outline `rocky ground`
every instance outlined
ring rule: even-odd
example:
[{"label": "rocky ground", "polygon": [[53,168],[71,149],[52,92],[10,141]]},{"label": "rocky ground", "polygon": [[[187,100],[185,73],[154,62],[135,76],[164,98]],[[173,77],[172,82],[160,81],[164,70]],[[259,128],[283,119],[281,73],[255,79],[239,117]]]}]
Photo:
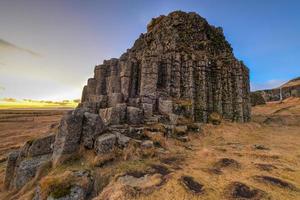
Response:
[{"label": "rocky ground", "polygon": [[[13,150],[21,147],[26,141],[31,140],[38,137],[49,134],[49,128],[54,127],[58,123],[62,116],[66,111],[64,110],[30,110],[25,109],[21,110],[0,110],[0,136],[1,140],[0,145],[0,177],[3,181],[5,168],[7,153]],[[2,180],[0,184],[2,188]]]},{"label": "rocky ground", "polygon": [[[18,192],[5,192],[1,187],[0,199],[31,199],[34,194],[35,184],[39,182],[41,193],[48,193],[57,198],[64,196],[74,197],[82,194],[82,190],[70,186],[73,181],[86,191],[92,191],[90,196],[98,196],[94,199],[235,199],[299,199],[300,189],[300,100],[296,98],[289,98],[282,103],[274,102],[259,106],[253,107],[253,119],[251,123],[240,124],[223,121],[218,125],[207,124],[202,126],[201,130],[193,130],[188,132],[188,137],[168,138],[153,132],[164,132],[158,124],[144,134],[151,138],[154,143],[148,142],[143,143],[141,147],[137,147],[134,142],[121,151],[117,149],[103,156],[95,157],[93,151],[83,151],[83,155],[75,156],[67,162],[53,169],[44,167],[33,180]],[[35,138],[36,128],[47,127],[59,120],[59,116],[40,116],[31,121],[1,122],[1,147],[5,146],[5,141],[10,141],[10,147],[19,145],[21,141],[26,141],[31,133]],[[21,133],[12,127],[17,127],[27,133],[26,137],[15,137]],[[1,179],[2,181],[6,163],[4,158],[1,163]],[[8,152],[3,150],[2,155]]]}]

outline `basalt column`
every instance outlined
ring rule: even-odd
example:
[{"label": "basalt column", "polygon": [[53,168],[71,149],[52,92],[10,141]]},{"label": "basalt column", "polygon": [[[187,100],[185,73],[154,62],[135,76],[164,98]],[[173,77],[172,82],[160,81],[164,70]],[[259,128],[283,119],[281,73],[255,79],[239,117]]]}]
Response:
[{"label": "basalt column", "polygon": [[195,13],[188,13],[177,11],[171,13],[167,16],[161,16],[152,20],[147,28],[147,33],[141,34],[132,47],[118,59],[107,60],[101,65],[95,67],[94,77],[89,80],[82,93],[82,105],[91,105],[96,106],[96,113],[101,109],[112,108],[120,105],[130,107],[126,112],[131,111],[135,108],[140,110],[147,119],[158,115],[166,115],[171,118],[175,115],[188,117],[194,121],[207,122],[211,113],[217,113],[226,119],[239,122],[250,121],[250,103],[249,70],[243,63],[234,57],[231,46],[224,37],[222,29],[209,25],[206,20]]}]

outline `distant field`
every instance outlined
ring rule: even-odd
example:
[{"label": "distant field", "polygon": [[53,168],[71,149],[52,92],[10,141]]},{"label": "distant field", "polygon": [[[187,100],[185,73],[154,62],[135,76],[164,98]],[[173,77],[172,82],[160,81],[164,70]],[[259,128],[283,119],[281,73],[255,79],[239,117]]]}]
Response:
[{"label": "distant field", "polygon": [[19,100],[8,98],[4,99],[0,99],[0,110],[6,109],[4,110],[21,109],[26,109],[30,110],[35,109],[49,109],[53,110],[62,109],[70,109],[74,108],[78,105],[78,101],[69,100],[54,102],[56,101],[49,101],[29,100]]}]

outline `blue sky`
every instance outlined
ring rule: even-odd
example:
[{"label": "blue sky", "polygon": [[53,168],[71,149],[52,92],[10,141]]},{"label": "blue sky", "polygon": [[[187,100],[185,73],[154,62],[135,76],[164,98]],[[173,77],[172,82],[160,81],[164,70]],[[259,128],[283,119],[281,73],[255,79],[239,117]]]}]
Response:
[{"label": "blue sky", "polygon": [[146,31],[146,25],[152,18],[175,10],[192,11],[196,12],[207,19],[210,24],[223,27],[226,38],[232,45],[236,57],[241,60],[250,68],[252,90],[275,87],[292,78],[300,76],[300,1],[292,0],[202,0],[195,1],[183,0],[155,0],[151,1],[135,0],[110,1],[76,0],[0,0],[0,98],[5,97],[55,100],[74,99],[81,97],[81,90],[87,79],[93,75],[93,69],[96,64],[102,63],[103,59],[118,57],[129,48],[141,33]]}]

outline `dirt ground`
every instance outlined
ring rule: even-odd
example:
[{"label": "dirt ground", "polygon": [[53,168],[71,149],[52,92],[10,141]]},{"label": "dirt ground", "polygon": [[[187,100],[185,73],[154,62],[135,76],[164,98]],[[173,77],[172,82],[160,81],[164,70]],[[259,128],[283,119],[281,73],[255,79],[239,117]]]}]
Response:
[{"label": "dirt ground", "polygon": [[[189,142],[181,142],[167,141],[168,152],[166,156],[170,158],[163,160],[159,158],[159,164],[167,168],[169,172],[164,183],[150,192],[142,193],[132,198],[150,200],[156,199],[173,200],[190,200],[197,199],[214,200],[237,199],[263,199],[286,200],[300,200],[300,99],[289,99],[282,102],[273,102],[265,105],[257,106],[252,109],[252,121],[244,124],[233,123],[224,121],[219,125],[205,124],[201,132],[189,134]],[[45,116],[34,116],[34,120],[22,121],[23,118],[30,118],[30,116],[22,117],[12,122],[0,122],[0,134],[1,138],[0,153],[2,157],[10,150],[22,144],[28,139],[44,134],[48,134],[47,130],[51,124],[58,122],[62,113],[52,113]],[[0,163],[0,174],[2,181],[5,168],[5,159]],[[145,165],[150,161],[135,161],[134,166]],[[119,168],[128,168],[129,162],[119,164]],[[99,172],[114,168],[112,166],[99,168]],[[9,116],[6,112],[0,116]]]}]

